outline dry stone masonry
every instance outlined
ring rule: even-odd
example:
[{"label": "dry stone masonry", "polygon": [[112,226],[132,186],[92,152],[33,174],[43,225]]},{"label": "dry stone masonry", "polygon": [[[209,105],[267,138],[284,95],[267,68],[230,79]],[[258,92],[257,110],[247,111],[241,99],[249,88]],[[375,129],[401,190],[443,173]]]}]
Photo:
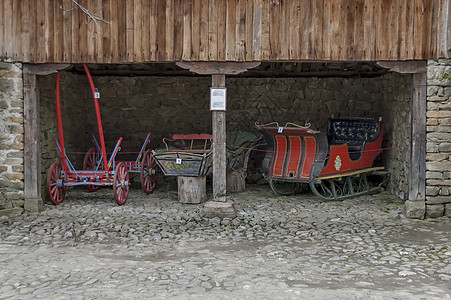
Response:
[{"label": "dry stone masonry", "polygon": [[427,76],[427,144],[426,167],[426,217],[439,217],[444,215],[451,216],[451,80],[447,78],[445,74],[451,74],[451,60],[432,60],[428,61]]},{"label": "dry stone masonry", "polygon": [[24,130],[23,124],[24,120],[23,113],[23,85],[21,64],[4,63],[0,62],[0,161],[0,216],[5,215],[12,216],[17,215],[22,213],[24,204],[23,196],[24,178],[23,170]]}]

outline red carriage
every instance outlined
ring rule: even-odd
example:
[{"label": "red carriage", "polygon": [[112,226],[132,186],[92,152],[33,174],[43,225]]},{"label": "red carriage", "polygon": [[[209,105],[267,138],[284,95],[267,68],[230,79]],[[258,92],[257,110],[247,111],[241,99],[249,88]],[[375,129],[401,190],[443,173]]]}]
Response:
[{"label": "red carriage", "polygon": [[83,170],[76,170],[67,155],[65,148],[62,122],[60,96],[60,73],[57,74],[56,95],[56,107],[58,122],[59,141],[54,139],[61,162],[56,162],[51,165],[48,173],[47,184],[51,200],[56,204],[60,204],[65,198],[67,187],[85,185],[91,190],[96,190],[102,186],[112,186],[115,198],[118,205],[124,205],[127,199],[130,187],[129,172],[132,169],[140,170],[144,181],[143,185],[152,190],[156,181],[156,165],[152,158],[152,152],[149,150],[145,153],[143,161],[139,163],[140,156],[144,150],[151,133],[149,133],[136,162],[124,162],[116,161],[116,156],[120,149],[122,137],[119,138],[109,159],[107,157],[100,113],[99,104],[100,95],[95,87],[87,65],[84,63],[84,68],[89,81],[95,107],[100,144],[97,143],[98,151],[96,150],[89,152],[85,159]]},{"label": "red carriage", "polygon": [[256,127],[266,137],[268,152],[263,163],[264,175],[268,178],[271,188],[276,194],[283,195],[292,194],[300,191],[308,185],[314,194],[324,201],[341,200],[361,195],[378,192],[380,190],[381,182],[376,185],[369,180],[370,176],[384,176],[388,173],[383,172],[384,167],[373,167],[373,161],[381,151],[383,124],[381,120],[363,119],[330,119],[327,134],[308,128],[289,123],[282,127],[275,123]]}]

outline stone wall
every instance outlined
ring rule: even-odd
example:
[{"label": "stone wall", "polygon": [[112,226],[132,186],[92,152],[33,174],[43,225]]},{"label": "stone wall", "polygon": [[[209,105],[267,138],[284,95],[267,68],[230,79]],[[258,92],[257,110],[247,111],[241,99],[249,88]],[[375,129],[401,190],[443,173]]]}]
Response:
[{"label": "stone wall", "polygon": [[23,171],[24,129],[23,125],[24,121],[23,112],[23,85],[21,65],[17,64],[0,62],[0,215],[13,215],[22,213],[24,204],[23,195],[23,182],[24,176]]},{"label": "stone wall", "polygon": [[[301,124],[309,121],[315,129],[326,130],[328,117],[382,117],[385,123],[384,147],[390,148],[383,151],[380,160],[392,173],[389,190],[403,199],[408,191],[407,179],[410,145],[410,121],[411,75],[390,74],[375,78],[226,78],[227,94],[227,130],[245,130],[252,131],[255,123],[263,124],[274,121],[284,124],[290,122]],[[209,89],[211,85],[211,76],[187,77],[106,77],[94,77],[94,81],[101,94],[100,106],[108,153],[112,150],[116,141],[121,135],[124,139],[121,152],[138,152],[148,131],[152,131],[150,148],[162,147],[162,137],[169,137],[174,133],[211,133],[211,113],[209,109]],[[62,76],[62,104],[65,139],[70,158],[77,166],[81,166],[84,152],[92,146],[89,133],[92,129],[97,134],[97,128],[94,108],[86,76],[64,72]],[[52,140],[57,134],[55,106],[55,76],[39,77],[41,106],[43,171],[43,178],[51,163],[56,158],[55,147]],[[125,155],[121,154],[120,159],[133,159],[136,154]]]},{"label": "stone wall", "polygon": [[445,215],[451,216],[451,112],[451,80],[444,77],[445,73],[451,74],[451,60],[433,60],[428,61],[427,74],[427,142],[426,169],[426,217],[437,217]]}]

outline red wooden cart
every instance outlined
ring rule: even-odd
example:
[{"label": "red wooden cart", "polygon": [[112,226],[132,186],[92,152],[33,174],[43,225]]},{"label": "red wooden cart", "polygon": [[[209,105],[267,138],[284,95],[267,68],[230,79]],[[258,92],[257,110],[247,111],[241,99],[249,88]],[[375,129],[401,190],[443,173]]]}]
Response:
[{"label": "red wooden cart", "polygon": [[53,203],[60,204],[65,198],[67,187],[84,185],[89,186],[113,186],[113,190],[116,201],[118,205],[125,205],[129,191],[129,174],[127,166],[124,162],[116,162],[115,158],[120,148],[122,137],[120,137],[109,159],[107,157],[99,107],[99,103],[100,95],[95,87],[87,65],[84,63],[84,68],[89,81],[96,111],[97,122],[100,140],[100,146],[101,154],[99,168],[95,170],[76,170],[68,157],[65,149],[62,122],[60,96],[60,73],[57,74],[56,95],[56,107],[58,122],[59,143],[55,137],[56,147],[62,162],[56,162],[51,165],[48,174],[47,183],[50,196]]},{"label": "red wooden cart", "polygon": [[[139,152],[135,160],[129,161],[116,161],[117,164],[123,162],[130,173],[135,173],[140,174],[141,184],[142,188],[146,194],[152,193],[156,186],[158,175],[158,166],[153,156],[153,150],[146,150],[146,147],[150,140],[151,132],[149,131]],[[97,170],[102,169],[101,148],[94,134],[91,133],[93,144],[94,142],[95,147],[90,148],[87,152],[84,159],[83,166],[83,170]],[[87,185],[87,188],[92,192],[96,191],[101,187],[98,185]]]}]

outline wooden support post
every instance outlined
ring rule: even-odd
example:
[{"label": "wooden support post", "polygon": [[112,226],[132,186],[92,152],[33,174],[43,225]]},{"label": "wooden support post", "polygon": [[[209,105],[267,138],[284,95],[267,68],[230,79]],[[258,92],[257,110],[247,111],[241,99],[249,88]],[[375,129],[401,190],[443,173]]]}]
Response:
[{"label": "wooden support post", "polygon": [[426,73],[418,73],[413,75],[412,86],[411,116],[412,114],[411,127],[411,156],[410,167],[409,190],[409,201],[425,201],[426,179],[426,99]]},{"label": "wooden support post", "polygon": [[[226,201],[226,111],[213,111],[212,115],[213,155],[213,200],[222,202]],[[212,75],[212,88],[225,88],[225,75]]]},{"label": "wooden support post", "polygon": [[39,95],[36,75],[23,72],[24,94],[24,190],[25,210],[31,212],[38,212],[42,210],[43,205],[41,197],[41,160],[40,137],[40,128]]}]

